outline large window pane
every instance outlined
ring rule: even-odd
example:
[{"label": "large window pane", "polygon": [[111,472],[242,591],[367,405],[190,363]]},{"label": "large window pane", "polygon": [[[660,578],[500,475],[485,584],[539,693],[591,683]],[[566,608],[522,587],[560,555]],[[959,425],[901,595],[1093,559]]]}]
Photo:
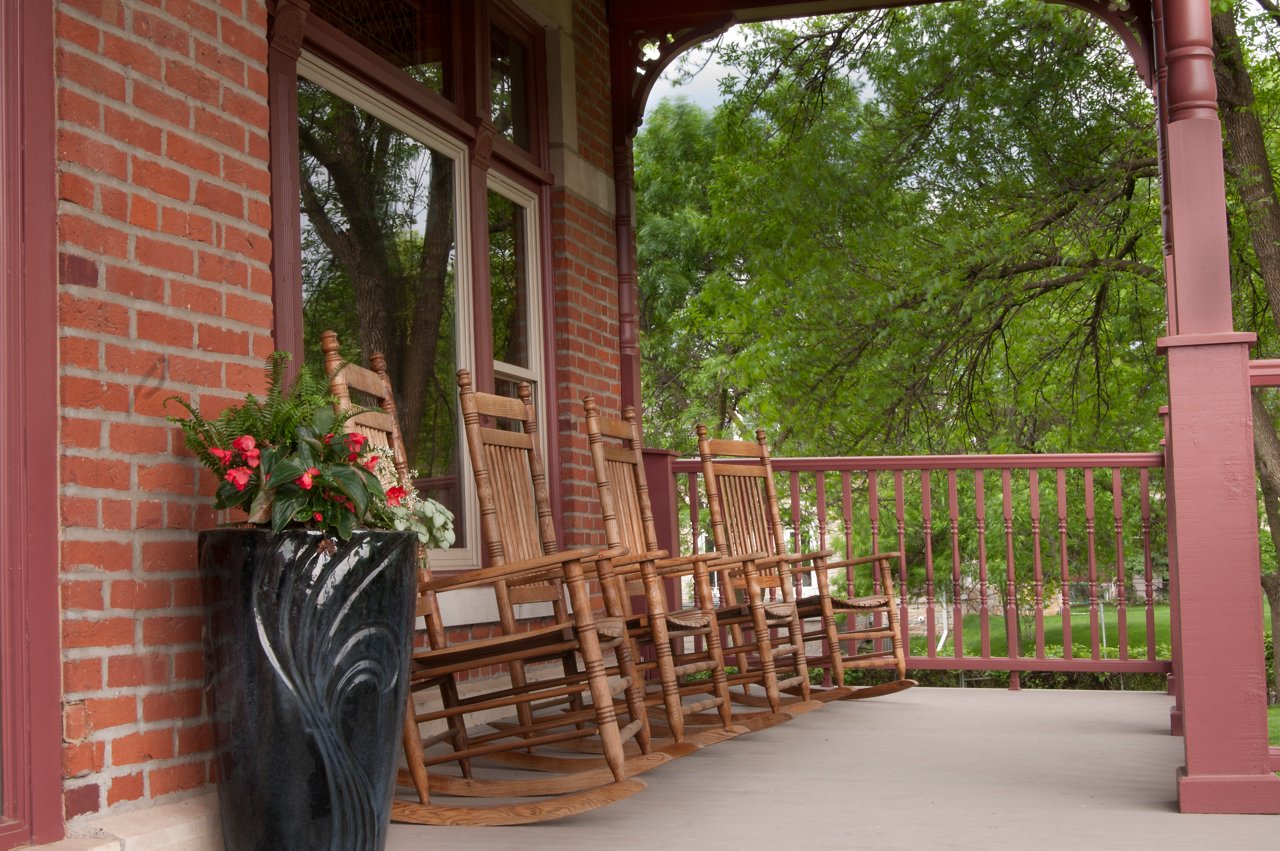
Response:
[{"label": "large window pane", "polygon": [[447,0],[311,0],[311,13],[333,25],[431,89],[446,95],[452,94],[448,78],[450,70],[449,49],[451,38]]},{"label": "large window pane", "polygon": [[489,230],[489,261],[494,361],[521,367],[530,367],[529,336],[529,309],[528,262],[526,241],[526,213],[523,207],[493,190],[488,191]]},{"label": "large window pane", "polygon": [[490,48],[491,53],[490,72],[491,120],[507,139],[524,148],[529,150],[528,88],[526,66],[527,59],[525,46],[495,26],[491,29]]},{"label": "large window pane", "polygon": [[319,336],[326,328],[337,332],[347,360],[365,364],[371,351],[387,354],[410,466],[418,472],[421,489],[445,503],[461,521],[458,449],[454,375],[458,366],[456,319],[456,200],[454,196],[454,162],[447,156],[314,83],[299,78],[299,133],[301,180],[304,355],[309,368],[320,369]]}]

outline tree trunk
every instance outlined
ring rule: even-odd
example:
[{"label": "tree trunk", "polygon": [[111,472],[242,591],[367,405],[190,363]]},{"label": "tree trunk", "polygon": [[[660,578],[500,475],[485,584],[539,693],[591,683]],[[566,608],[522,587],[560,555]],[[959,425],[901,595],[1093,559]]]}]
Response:
[{"label": "tree trunk", "polygon": [[[1254,110],[1254,93],[1251,77],[1240,47],[1232,9],[1212,15],[1212,24],[1216,57],[1215,68],[1219,108],[1226,136],[1225,154],[1226,170],[1236,183],[1244,207],[1252,244],[1274,322],[1280,327],[1280,206],[1260,122]],[[1280,554],[1280,440],[1272,417],[1255,390],[1252,400],[1255,456],[1271,537]],[[1271,626],[1273,641],[1280,637],[1280,572],[1262,574],[1261,581],[1271,607]],[[1280,692],[1280,665],[1272,686],[1273,693]]]}]

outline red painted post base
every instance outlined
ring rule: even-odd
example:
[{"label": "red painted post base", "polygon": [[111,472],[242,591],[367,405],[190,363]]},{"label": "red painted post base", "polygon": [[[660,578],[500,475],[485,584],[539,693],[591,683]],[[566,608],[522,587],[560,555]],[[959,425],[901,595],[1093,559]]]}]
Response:
[{"label": "red painted post base", "polygon": [[1170,735],[1178,737],[1183,736],[1183,714],[1180,709],[1174,708],[1170,710]]},{"label": "red painted post base", "polygon": [[1268,754],[1268,759],[1271,771],[1276,772],[1280,772],[1280,747],[1274,746],[1270,746]]},{"label": "red painted post base", "polygon": [[1202,777],[1189,777],[1184,766],[1177,771],[1179,810],[1183,813],[1251,814],[1280,814],[1280,777],[1273,774],[1245,775],[1214,775]]}]

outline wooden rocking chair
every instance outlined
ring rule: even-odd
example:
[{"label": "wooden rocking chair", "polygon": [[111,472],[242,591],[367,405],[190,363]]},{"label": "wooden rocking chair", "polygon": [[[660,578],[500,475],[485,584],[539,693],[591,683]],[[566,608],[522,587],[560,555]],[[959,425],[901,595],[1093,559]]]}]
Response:
[{"label": "wooden rocking chair", "polygon": [[[580,564],[571,556],[526,564],[508,564],[435,580],[422,559],[417,616],[424,618],[426,646],[415,648],[410,669],[410,691],[403,727],[407,769],[400,773],[400,786],[414,788],[418,800],[397,799],[392,805],[392,819],[401,822],[444,825],[503,825],[539,822],[592,810],[636,794],[645,784],[627,777],[644,767],[626,757],[606,678],[592,671],[603,671],[598,634],[591,621],[587,590]],[[526,580],[532,575],[544,581],[554,578],[568,587],[575,604],[575,618],[510,635],[474,641],[447,641],[436,595],[457,589],[496,586]],[[346,420],[347,430],[361,433],[391,456],[399,485],[412,489],[385,360],[379,353],[370,357],[374,370],[342,362],[335,333],[324,332],[321,342],[337,410],[354,408],[350,391],[359,391],[373,406]],[[581,713],[573,729],[548,732],[530,728],[472,734],[465,721],[475,713],[521,707],[585,692],[600,698],[593,710]],[[567,761],[563,773],[525,772],[518,777],[475,778],[472,762],[513,754],[524,758],[528,748],[548,742],[591,735],[603,742],[604,760]],[[469,673],[485,674],[514,660],[529,662],[559,660],[576,651],[586,660],[587,674],[571,683],[543,682],[518,687],[501,684],[463,697],[458,682]],[[539,797],[545,800],[483,805],[433,802],[432,793],[450,798],[510,798]],[[413,695],[431,689],[438,690],[441,707],[429,710],[418,710]],[[458,763],[462,776],[433,770],[443,763]],[[428,723],[444,730],[423,734]],[[432,747],[447,743],[451,749],[440,753]]]},{"label": "wooden rocking chair", "polygon": [[[479,498],[481,532],[490,563],[495,567],[510,563],[579,565],[588,578],[600,578],[601,566],[624,552],[588,548],[559,553],[545,470],[539,449],[538,425],[529,384],[519,384],[519,399],[475,391],[467,370],[458,371],[459,395],[468,447]],[[631,720],[620,729],[623,739],[635,739],[626,773],[630,776],[697,749],[676,743],[653,747],[644,700],[644,686],[636,673],[634,645],[622,619],[614,616],[596,617],[589,611],[591,601],[570,600],[574,616],[591,618],[604,649],[612,651],[615,664],[601,671],[613,684],[613,694],[621,698],[615,706]],[[549,602],[557,619],[568,617],[559,578],[543,580],[497,583],[499,620],[504,633],[520,629],[515,605]],[[571,721],[575,710],[581,716],[581,699],[576,697],[566,701],[565,712],[545,711],[536,719],[529,714],[531,707],[522,707],[517,726],[553,728]],[[595,753],[600,745],[591,739],[557,742],[556,749]],[[521,765],[537,769],[542,758],[559,771],[561,758],[529,754]],[[566,683],[579,678],[570,653],[564,659],[563,678]],[[510,666],[513,682],[523,683],[528,679],[521,661]],[[593,690],[591,700],[596,707],[606,698]],[[482,425],[482,418],[494,424]]]},{"label": "wooden rocking chair", "polygon": [[[774,556],[779,567],[789,566],[792,574],[807,572],[815,573],[818,594],[796,599],[797,614],[802,623],[817,623],[817,627],[802,634],[804,641],[821,644],[822,653],[806,658],[809,667],[829,668],[834,686],[811,692],[817,700],[873,697],[912,688],[917,682],[906,677],[905,655],[894,593],[891,563],[900,556],[896,551],[831,562],[834,550],[788,553],[765,432],[759,429],[756,442],[709,439],[705,425],[697,425],[699,450],[712,518],[713,534],[717,550],[726,555],[765,551]],[[877,592],[866,596],[837,597],[830,593],[829,571],[864,565],[872,567]],[[893,668],[897,677],[892,682],[858,688],[844,687],[844,670],[860,668]],[[841,632],[835,614],[845,614],[846,628]]]},{"label": "wooden rocking chair", "polygon": [[[630,551],[628,556],[602,562],[602,587],[609,613],[624,618],[632,635],[650,648],[653,661],[637,664],[641,674],[657,669],[658,680],[647,694],[647,703],[665,716],[665,732],[677,742],[688,741],[703,746],[791,719],[788,714],[759,712],[734,714],[707,562],[719,559],[716,553],[674,558],[659,548],[644,468],[642,438],[633,407],[625,408],[622,421],[600,415],[593,397],[583,399],[585,420],[608,547]],[[682,608],[680,584],[687,578],[692,580],[694,607]],[[645,602],[639,612],[632,605],[636,599]]]}]

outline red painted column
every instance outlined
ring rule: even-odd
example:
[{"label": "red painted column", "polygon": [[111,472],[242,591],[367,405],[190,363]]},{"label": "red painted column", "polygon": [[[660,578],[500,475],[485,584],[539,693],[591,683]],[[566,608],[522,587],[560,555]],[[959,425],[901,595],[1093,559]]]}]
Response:
[{"label": "red painted column", "polygon": [[635,219],[634,168],[631,140],[629,136],[624,142],[615,145],[614,152],[615,167],[616,233],[618,252],[619,332],[622,405],[642,409],[638,319],[638,286]]},{"label": "red painted column", "polygon": [[[1159,410],[1166,437],[1160,442],[1165,461],[1165,492],[1166,498],[1168,538],[1172,541],[1176,536],[1176,516],[1173,507],[1176,503],[1173,487],[1173,474],[1174,460],[1168,444],[1169,424],[1169,408],[1162,405]],[[1181,655],[1174,652],[1172,659],[1172,671],[1167,678],[1167,691],[1175,700],[1170,712],[1170,735],[1183,736],[1182,692],[1180,687]],[[1170,601],[1170,633],[1171,647],[1181,648],[1181,635],[1180,612],[1177,604],[1178,598],[1176,589],[1178,572],[1175,552],[1170,548],[1168,555],[1168,580],[1167,591]]]},{"label": "red painted column", "polygon": [[1280,778],[1269,772],[1259,576],[1258,524],[1247,353],[1253,336],[1232,331],[1220,122],[1217,117],[1209,0],[1164,0],[1162,21],[1167,93],[1166,168],[1172,269],[1177,285],[1169,300],[1171,336],[1160,340],[1169,373],[1169,452],[1175,460],[1167,472],[1170,483],[1170,552],[1178,572],[1172,591],[1180,625],[1173,650],[1179,664],[1185,762],[1178,775],[1179,806],[1183,812],[1280,813]]}]

